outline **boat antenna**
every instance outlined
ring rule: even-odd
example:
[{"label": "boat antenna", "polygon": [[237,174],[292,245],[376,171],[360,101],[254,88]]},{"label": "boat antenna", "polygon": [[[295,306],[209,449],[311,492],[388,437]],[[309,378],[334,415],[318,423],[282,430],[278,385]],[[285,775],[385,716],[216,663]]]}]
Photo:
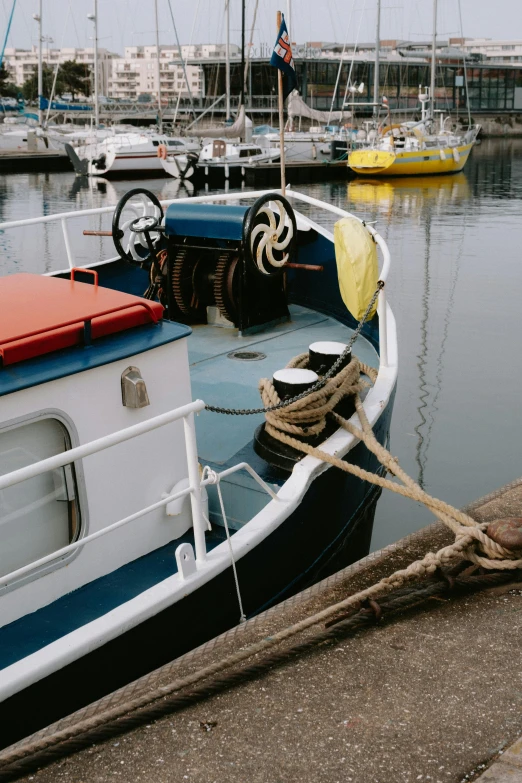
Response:
[{"label": "boat antenna", "polygon": [[432,43],[431,70],[430,89],[431,111],[432,118],[434,119],[435,115],[435,89],[436,67],[436,46],[437,24],[437,0],[433,0],[433,20]]},{"label": "boat antenna", "polygon": [[158,0],[155,0],[155,15],[156,37],[156,49],[157,71],[158,91],[157,95],[158,101],[158,124],[159,134],[163,133],[162,110],[161,78],[160,55],[159,32],[158,9]]},{"label": "boat antenna", "polygon": [[374,104],[373,111],[374,119],[377,125],[379,113],[379,90],[380,84],[379,85],[380,76],[380,28],[381,6],[381,0],[377,0],[377,10],[376,29],[375,50],[374,81],[373,100]]}]

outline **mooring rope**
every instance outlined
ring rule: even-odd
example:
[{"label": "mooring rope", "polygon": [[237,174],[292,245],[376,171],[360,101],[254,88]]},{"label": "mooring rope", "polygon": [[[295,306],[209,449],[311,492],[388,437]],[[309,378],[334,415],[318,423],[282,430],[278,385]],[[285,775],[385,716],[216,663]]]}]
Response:
[{"label": "mooring rope", "polygon": [[[353,598],[369,598],[400,586],[409,580],[431,574],[439,568],[464,559],[488,569],[517,569],[522,567],[522,562],[517,553],[502,546],[491,538],[485,530],[488,524],[480,524],[471,517],[451,505],[428,494],[401,468],[397,459],[377,441],[369,422],[359,392],[366,382],[361,379],[362,372],[374,382],[377,372],[353,357],[352,361],[334,377],[329,378],[320,390],[281,409],[277,407],[280,398],[271,379],[261,379],[259,386],[263,404],[271,409],[266,414],[266,431],[270,436],[291,447],[371,483],[423,504],[454,533],[456,541],[435,553],[429,552],[420,560],[382,580]],[[305,442],[301,439],[324,431],[328,417],[334,418],[337,424],[365,444],[369,451],[375,455],[382,466],[399,480],[401,484],[371,472]],[[347,395],[353,396],[360,427],[342,417],[335,409],[342,398]],[[308,367],[308,354],[301,354],[290,361],[286,367]]]}]

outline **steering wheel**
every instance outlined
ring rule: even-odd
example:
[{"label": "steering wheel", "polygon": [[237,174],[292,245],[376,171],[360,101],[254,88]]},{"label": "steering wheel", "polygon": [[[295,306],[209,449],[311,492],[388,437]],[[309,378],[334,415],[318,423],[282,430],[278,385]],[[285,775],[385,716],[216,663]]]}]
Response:
[{"label": "steering wheel", "polygon": [[112,238],[119,256],[128,263],[136,265],[142,265],[152,261],[156,254],[156,248],[162,236],[161,227],[164,213],[158,198],[148,190],[141,188],[136,188],[129,191],[120,199],[113,214],[112,227]]},{"label": "steering wheel", "polygon": [[286,264],[292,261],[295,257],[297,245],[297,228],[295,214],[292,207],[287,199],[278,193],[271,193],[259,197],[250,208],[246,214],[243,226],[243,246],[246,260],[252,270],[264,277],[282,274]]}]

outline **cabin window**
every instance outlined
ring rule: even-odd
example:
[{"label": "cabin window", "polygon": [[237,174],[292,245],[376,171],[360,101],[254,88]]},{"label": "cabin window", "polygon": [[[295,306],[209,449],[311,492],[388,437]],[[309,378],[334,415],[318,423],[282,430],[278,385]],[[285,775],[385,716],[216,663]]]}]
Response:
[{"label": "cabin window", "polygon": [[158,145],[159,147],[159,141],[155,140],[152,141],[153,146],[157,147]]},{"label": "cabin window", "polygon": [[[80,528],[80,517],[74,467],[69,465],[26,480],[0,491],[0,575],[4,575],[55,551],[77,539]],[[70,439],[65,427],[58,419],[46,418],[0,431],[0,476],[64,452],[70,448]]]},{"label": "cabin window", "polygon": [[183,142],[178,141],[174,140],[169,140],[168,143],[169,146],[183,146]]}]

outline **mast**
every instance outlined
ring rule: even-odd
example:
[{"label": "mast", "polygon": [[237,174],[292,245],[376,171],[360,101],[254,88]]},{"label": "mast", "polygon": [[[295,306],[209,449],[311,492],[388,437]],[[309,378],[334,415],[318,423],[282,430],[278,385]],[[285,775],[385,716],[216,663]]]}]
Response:
[{"label": "mast", "polygon": [[99,84],[98,65],[99,67],[98,58],[98,32],[97,28],[98,20],[98,0],[94,0],[94,91],[95,113],[95,126],[99,127]]},{"label": "mast", "polygon": [[94,12],[87,15],[88,19],[93,22],[94,26],[94,82],[93,86],[94,92],[95,127],[99,127],[99,109],[98,86],[99,82],[98,73],[98,42],[97,21],[98,23],[97,13],[98,9],[97,0],[94,0]]},{"label": "mast", "polygon": [[436,67],[436,46],[437,24],[437,0],[433,0],[433,21],[432,44],[431,70],[430,91],[431,114],[434,119],[435,103],[435,89]]},{"label": "mast", "polygon": [[42,0],[39,0],[39,12],[34,17],[38,24],[38,32],[39,30],[38,39],[38,115],[40,128],[42,127],[43,119],[43,111],[41,107],[41,102],[43,94],[43,70],[42,47],[43,42],[42,39]]},{"label": "mast", "polygon": [[155,15],[156,37],[156,49],[157,71],[158,91],[157,95],[158,99],[158,121],[159,133],[163,133],[162,110],[161,76],[160,57],[159,30],[158,11],[158,0],[155,0]]},{"label": "mast", "polygon": [[242,0],[242,7],[241,30],[241,74],[240,76],[241,80],[240,107],[245,103],[245,0]]},{"label": "mast", "polygon": [[226,6],[226,119],[230,120],[230,0],[225,0]]},{"label": "mast", "polygon": [[379,97],[380,75],[380,27],[381,5],[381,0],[377,0],[377,12],[376,29],[375,52],[374,80],[373,99],[374,104],[373,113],[375,120],[377,120],[379,113]]}]

